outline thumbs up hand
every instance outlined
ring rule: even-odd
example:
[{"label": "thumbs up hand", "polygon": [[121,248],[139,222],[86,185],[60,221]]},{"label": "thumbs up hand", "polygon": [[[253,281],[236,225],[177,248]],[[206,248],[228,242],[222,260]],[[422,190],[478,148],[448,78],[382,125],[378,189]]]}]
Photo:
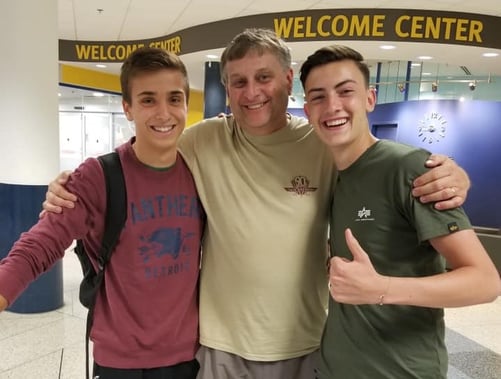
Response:
[{"label": "thumbs up hand", "polygon": [[387,289],[388,278],[378,274],[373,266],[367,253],[362,249],[357,240],[352,234],[350,229],[345,229],[345,235],[346,243],[354,259],[350,261],[344,258],[336,257],[331,258],[330,262],[329,277],[329,288],[331,295],[337,302],[351,304],[376,304],[381,302],[381,296]]}]

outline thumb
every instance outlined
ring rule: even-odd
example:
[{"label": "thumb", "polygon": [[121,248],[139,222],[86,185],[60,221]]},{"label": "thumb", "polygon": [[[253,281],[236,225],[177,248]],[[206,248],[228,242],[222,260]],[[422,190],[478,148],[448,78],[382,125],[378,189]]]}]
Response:
[{"label": "thumb", "polygon": [[348,227],[345,231],[345,239],[348,247],[353,256],[353,260],[356,261],[363,262],[369,260],[367,253],[363,250],[358,242],[358,241],[353,235],[351,231]]}]

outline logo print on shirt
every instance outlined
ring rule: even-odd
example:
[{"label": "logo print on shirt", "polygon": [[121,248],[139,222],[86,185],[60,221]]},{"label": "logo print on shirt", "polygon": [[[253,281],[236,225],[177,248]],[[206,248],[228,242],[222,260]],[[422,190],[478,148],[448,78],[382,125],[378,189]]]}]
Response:
[{"label": "logo print on shirt", "polygon": [[175,259],[177,259],[182,249],[184,240],[195,235],[192,232],[188,233],[184,236],[181,235],[181,228],[159,228],[149,236],[141,236],[142,241],[145,245],[141,247],[140,252],[144,262],[148,262],[153,254],[157,257],[159,257],[166,255],[170,255]]},{"label": "logo print on shirt", "polygon": [[292,187],[284,187],[284,189],[288,192],[293,192],[297,194],[298,195],[302,196],[310,192],[314,192],[319,188],[317,187],[310,187],[308,178],[305,176],[295,176],[291,181]]},{"label": "logo print on shirt", "polygon": [[357,212],[357,216],[355,220],[356,221],[373,221],[376,219],[372,217],[371,218],[372,212],[370,209],[367,209],[366,210],[365,205],[362,209]]}]

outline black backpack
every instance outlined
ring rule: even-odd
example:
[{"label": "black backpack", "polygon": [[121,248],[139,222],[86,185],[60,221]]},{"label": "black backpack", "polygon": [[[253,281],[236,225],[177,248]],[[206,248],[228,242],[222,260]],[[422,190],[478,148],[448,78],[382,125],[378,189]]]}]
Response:
[{"label": "black backpack", "polygon": [[98,263],[99,267],[97,273],[92,265],[81,240],[77,240],[76,246],[74,250],[81,264],[84,277],[80,285],[79,296],[80,301],[88,310],[86,328],[86,345],[85,349],[86,359],[86,378],[89,379],[89,344],[90,332],[92,325],[94,307],[97,295],[104,281],[104,271],[111,257],[113,251],[123,228],[127,217],[127,200],[125,182],[119,157],[117,152],[112,152],[98,157],[104,172],[106,187],[106,210],[105,227],[100,250],[98,256]]}]

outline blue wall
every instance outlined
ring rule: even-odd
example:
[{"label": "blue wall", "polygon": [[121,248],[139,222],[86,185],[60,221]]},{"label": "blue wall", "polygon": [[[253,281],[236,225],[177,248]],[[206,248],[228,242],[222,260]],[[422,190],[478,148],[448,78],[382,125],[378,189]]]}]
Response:
[{"label": "blue wall", "polygon": [[[395,140],[412,145],[425,148],[435,153],[440,153],[453,157],[468,173],[472,182],[472,186],[466,203],[464,207],[474,225],[497,228],[501,228],[501,102],[441,100],[433,100],[425,101],[421,100],[377,105],[375,111],[369,115],[372,128],[385,125],[393,127],[387,135],[393,135]],[[423,141],[426,134],[419,136],[420,125],[427,125],[428,121],[423,121],[432,113],[438,113],[438,117],[446,121],[444,137],[439,136],[437,131],[431,134]],[[435,136],[432,143],[428,143],[431,135]]]},{"label": "blue wall", "polygon": [[[0,259],[4,258],[22,233],[28,230],[38,221],[38,217],[47,189],[47,185],[25,185],[0,183]],[[62,306],[64,299],[63,288],[62,261],[60,260],[50,269],[33,282],[27,288],[14,303],[10,305],[8,309],[13,312],[24,313],[36,313],[54,310]]]}]

